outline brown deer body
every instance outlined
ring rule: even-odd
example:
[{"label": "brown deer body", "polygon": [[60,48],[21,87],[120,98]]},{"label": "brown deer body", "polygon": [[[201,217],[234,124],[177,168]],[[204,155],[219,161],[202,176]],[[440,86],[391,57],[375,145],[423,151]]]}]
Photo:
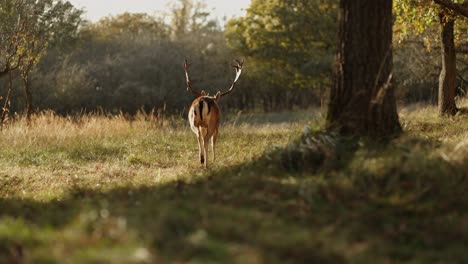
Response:
[{"label": "brown deer body", "polygon": [[221,97],[230,93],[233,89],[242,71],[243,62],[237,61],[236,59],[237,64],[232,66],[236,69],[236,76],[229,90],[223,93],[219,92],[214,96],[207,95],[204,91],[199,92],[192,87],[192,82],[189,77],[189,65],[186,60],[184,66],[186,76],[187,90],[190,91],[198,96],[192,103],[188,113],[190,127],[197,137],[199,150],[199,159],[201,164],[207,168],[208,152],[208,146],[211,139],[211,141],[213,156],[213,160],[215,160],[215,147],[218,134],[218,131],[221,119],[221,111],[218,104]]}]

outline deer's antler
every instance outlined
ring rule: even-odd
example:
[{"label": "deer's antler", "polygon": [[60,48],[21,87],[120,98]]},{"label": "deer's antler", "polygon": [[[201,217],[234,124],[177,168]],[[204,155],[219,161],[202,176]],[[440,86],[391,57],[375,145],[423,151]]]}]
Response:
[{"label": "deer's antler", "polygon": [[232,67],[234,67],[236,72],[236,74],[235,78],[232,83],[230,88],[227,91],[220,94],[221,97],[226,95],[232,92],[232,91],[236,84],[238,79],[242,72],[244,61],[243,59],[242,61],[235,59],[236,64],[233,64]]},{"label": "deer's antler", "polygon": [[191,84],[194,82],[190,80],[189,75],[189,69],[191,65],[191,64],[188,63],[187,59],[185,59],[184,66],[185,73],[186,77],[187,91],[191,91],[192,93],[197,95],[200,96],[202,95],[202,93],[194,89]]}]

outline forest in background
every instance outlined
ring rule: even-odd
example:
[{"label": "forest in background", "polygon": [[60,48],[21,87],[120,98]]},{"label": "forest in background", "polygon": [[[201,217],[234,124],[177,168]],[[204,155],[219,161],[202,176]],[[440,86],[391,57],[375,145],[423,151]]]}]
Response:
[{"label": "forest in background", "polygon": [[[69,6],[66,12],[55,14],[62,22],[62,26],[57,37],[43,44],[45,48],[33,60],[28,78],[33,112],[50,109],[61,114],[102,111],[109,113],[123,112],[133,114],[140,110],[162,109],[170,113],[184,113],[193,98],[186,92],[182,64],[185,57],[193,63],[192,69],[197,88],[212,94],[228,88],[234,74],[230,66],[231,61],[236,58],[245,58],[246,66],[241,81],[232,95],[223,99],[222,108],[232,110],[248,110],[279,111],[324,106],[332,81],[337,31],[337,0],[304,1],[296,0],[253,1],[245,16],[231,19],[222,24],[211,17],[202,1],[180,0],[173,3],[168,12],[158,15],[124,13],[114,17],[108,17],[94,23],[84,20],[82,11]],[[407,17],[409,12],[402,7],[395,12],[396,24],[394,30],[394,74],[397,84],[397,99],[399,103],[437,102],[437,91],[441,62],[439,27],[434,16],[423,16],[415,12],[412,17]],[[456,25],[457,75],[457,96],[464,96],[468,86],[468,33],[466,19],[461,17]],[[12,73],[11,113],[20,113],[28,109],[21,69]],[[0,92],[5,99],[8,90],[8,77],[0,79]],[[5,63],[5,56],[1,57],[1,66]]]}]

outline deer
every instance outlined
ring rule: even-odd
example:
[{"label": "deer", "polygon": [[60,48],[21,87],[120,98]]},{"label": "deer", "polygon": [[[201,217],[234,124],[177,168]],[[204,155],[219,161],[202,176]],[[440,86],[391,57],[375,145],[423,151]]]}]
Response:
[{"label": "deer", "polygon": [[188,112],[188,118],[191,129],[195,134],[198,140],[199,156],[200,163],[205,169],[208,168],[208,147],[210,140],[211,142],[214,162],[216,159],[215,147],[218,135],[219,127],[221,119],[221,111],[219,105],[220,98],[231,93],[233,90],[242,72],[244,61],[236,60],[231,66],[235,68],[236,74],[229,89],[223,93],[219,91],[212,97],[203,90],[200,92],[192,87],[193,82],[190,78],[189,71],[191,65],[185,58],[184,67],[186,80],[187,90],[188,91],[196,95],[197,97],[192,103]]}]

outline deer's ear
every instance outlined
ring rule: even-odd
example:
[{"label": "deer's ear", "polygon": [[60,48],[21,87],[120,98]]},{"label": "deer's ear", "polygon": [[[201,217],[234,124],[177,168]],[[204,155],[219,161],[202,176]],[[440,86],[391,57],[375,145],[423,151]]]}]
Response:
[{"label": "deer's ear", "polygon": [[215,100],[219,101],[218,100],[220,99],[221,93],[222,92],[218,91],[215,96]]},{"label": "deer's ear", "polygon": [[205,96],[206,94],[206,92],[202,90],[201,93],[202,96]]}]

